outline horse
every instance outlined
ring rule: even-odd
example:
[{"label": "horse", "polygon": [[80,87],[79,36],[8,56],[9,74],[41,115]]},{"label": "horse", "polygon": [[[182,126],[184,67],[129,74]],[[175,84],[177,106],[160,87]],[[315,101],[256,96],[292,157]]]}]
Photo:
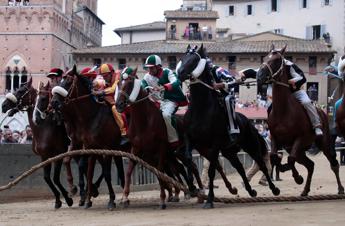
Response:
[{"label": "horse", "polygon": [[307,180],[300,196],[307,196],[310,191],[310,187],[314,168],[314,162],[306,156],[306,152],[314,141],[319,150],[321,149],[328,160],[335,175],[338,185],[338,194],[344,194],[344,189],[340,181],[339,174],[339,165],[335,153],[331,151],[330,136],[328,121],[326,114],[320,109],[317,110],[321,120],[323,135],[322,137],[316,137],[308,116],[304,108],[294,97],[288,84],[288,70],[284,62],[284,55],[287,45],[279,50],[275,49],[273,44],[264,62],[257,73],[257,81],[259,86],[264,83],[273,83],[273,97],[272,110],[268,117],[268,123],[272,138],[272,154],[276,156],[278,147],[285,147],[289,155],[287,165],[280,167],[283,171],[291,169],[295,181],[298,185],[303,183],[303,177],[298,172],[295,167],[296,161],[304,166],[308,170]]},{"label": "horse", "polygon": [[[336,112],[335,123],[336,121],[336,127],[338,131],[338,133],[344,137],[345,137],[345,103],[344,99],[345,93],[345,85],[343,88],[343,92],[341,100],[339,100],[337,101],[335,110]],[[338,68],[338,73],[340,73],[339,76],[342,77],[342,78],[344,82],[345,76],[345,55],[341,56],[339,61]],[[339,105],[338,104],[337,105],[338,101],[341,101]]]},{"label": "horse", "polygon": [[264,139],[260,136],[258,132],[248,119],[240,113],[236,113],[236,118],[241,132],[235,144],[230,141],[229,135],[227,127],[228,121],[226,111],[223,106],[223,98],[212,86],[215,79],[212,75],[209,66],[206,62],[207,53],[203,46],[192,48],[188,45],[186,53],[181,59],[176,70],[180,81],[190,80],[190,104],[185,115],[185,123],[188,137],[193,146],[200,152],[207,153],[210,162],[209,175],[209,193],[204,208],[213,208],[214,193],[213,188],[213,182],[215,175],[215,170],[220,150],[224,157],[228,159],[242,177],[245,187],[250,196],[254,197],[258,194],[250,185],[246,177],[244,168],[238,158],[237,154],[241,148],[245,151],[257,162],[265,176],[274,195],[279,195],[280,191],[272,182],[265,164],[263,158],[267,151]]},{"label": "horse", "polygon": [[[177,161],[177,157],[186,165],[190,164],[194,173],[198,181],[200,181],[199,186],[203,186],[202,185],[196,166],[186,159],[183,153],[169,149],[166,127],[161,112],[154,102],[149,99],[150,95],[141,87],[141,81],[135,77],[135,71],[133,75],[124,80],[120,91],[116,100],[116,107],[119,112],[124,112],[127,108],[130,116],[128,135],[132,145],[131,153],[141,158],[146,161],[151,165],[156,167],[160,171],[165,172],[170,176],[178,179],[182,184],[182,180],[179,175],[182,174],[188,185],[190,191],[194,191],[195,188],[188,177],[182,165]],[[122,201],[127,207],[129,203],[130,183],[133,170],[136,163],[130,159],[126,175],[125,184]],[[170,187],[164,182],[159,179],[160,189],[160,208],[165,210],[166,206],[165,200],[166,198],[165,189],[168,189],[169,193],[171,192]],[[179,147],[182,151],[185,147]],[[179,136],[181,141],[184,137]],[[175,192],[179,192],[176,187]],[[179,125],[178,130],[182,129]]]},{"label": "horse", "polygon": [[[42,162],[50,158],[63,153],[67,151],[69,140],[63,125],[58,125],[50,117],[38,126],[33,122],[32,118],[37,95],[37,90],[32,87],[32,78],[30,78],[28,82],[20,87],[14,94],[10,93],[6,95],[6,99],[2,104],[2,111],[4,113],[9,111],[8,115],[11,116],[20,111],[27,111],[28,115],[29,123],[33,133],[32,149],[34,153],[40,156]],[[60,182],[60,175],[62,163],[62,159],[54,163],[54,170],[53,183],[51,180],[51,171],[52,163],[44,167],[44,179],[54,194],[55,198],[55,209],[61,208],[62,204],[60,197],[60,192],[61,192],[68,206],[73,206],[73,200],[69,197],[68,193]]]},{"label": "horse", "polygon": [[[40,85],[32,118],[35,125],[41,125],[46,120],[52,120],[56,123],[62,123],[57,121],[51,113],[50,108],[50,101],[52,97],[51,92],[52,88],[48,82],[45,86],[40,82]],[[79,179],[80,197],[79,206],[84,206],[86,197],[85,188],[84,175],[86,178],[87,166],[87,156],[74,156],[73,159],[77,162],[78,166]],[[73,179],[71,167],[71,158],[65,158],[63,162],[65,163],[67,173],[67,177],[69,184],[73,184]],[[79,140],[75,140],[78,138],[75,136],[70,136],[74,138],[71,141],[67,151],[77,150],[82,148],[82,142]],[[103,178],[102,173],[99,178],[92,188],[93,192],[92,193],[93,197],[97,197],[98,193],[98,188]]]},{"label": "horse", "polygon": [[[81,139],[84,149],[122,149],[128,147],[120,147],[121,134],[119,129],[108,106],[95,101],[91,93],[90,82],[87,78],[77,73],[75,64],[74,67],[67,72],[64,78],[58,86],[54,87],[52,91],[53,96],[50,103],[56,116],[62,114],[65,125],[72,141]],[[90,208],[92,205],[91,197],[92,193],[92,181],[96,158],[101,163],[103,175],[108,187],[109,193],[108,209],[112,210],[116,207],[115,200],[115,194],[111,182],[111,167],[112,157],[106,156],[97,156],[91,155],[88,159],[87,188],[87,194],[85,208]],[[122,188],[124,185],[124,174],[122,157],[114,157]]]}]

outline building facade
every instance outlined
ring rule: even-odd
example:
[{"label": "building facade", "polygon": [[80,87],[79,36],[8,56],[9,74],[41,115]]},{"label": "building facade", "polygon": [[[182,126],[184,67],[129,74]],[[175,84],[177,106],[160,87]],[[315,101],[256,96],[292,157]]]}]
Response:
[{"label": "building facade", "polygon": [[343,54],[345,43],[345,4],[344,0],[213,0],[213,10],[217,11],[219,15],[217,22],[217,28],[220,29],[218,36],[223,37],[231,37],[236,38],[242,36],[254,34],[262,32],[269,31],[294,37],[311,40],[322,39],[329,43],[338,53]]},{"label": "building facade", "polygon": [[0,94],[13,91],[26,81],[28,76],[32,76],[35,88],[39,81],[45,80],[46,73],[53,67],[59,67],[65,69],[71,66],[72,62],[71,52],[75,49],[90,46],[101,46],[102,28],[103,22],[96,16],[97,4],[97,0],[34,0],[27,1],[21,0],[12,1],[10,0],[0,0],[0,41],[2,45],[0,53]]}]

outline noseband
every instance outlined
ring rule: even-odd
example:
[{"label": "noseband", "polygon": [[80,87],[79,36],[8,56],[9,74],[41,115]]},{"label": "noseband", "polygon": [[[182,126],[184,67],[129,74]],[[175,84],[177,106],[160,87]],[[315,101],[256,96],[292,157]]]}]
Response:
[{"label": "noseband", "polygon": [[269,71],[270,72],[268,82],[267,80],[268,84],[270,82],[290,88],[288,87],[291,87],[287,84],[276,80],[275,77],[280,74],[281,74],[285,65],[283,56],[278,52],[277,53],[278,55],[281,60],[281,64],[279,68],[276,72],[273,72],[273,70],[270,64],[266,63],[267,62],[262,63],[261,68],[262,69],[266,67]]},{"label": "noseband", "polygon": [[8,98],[6,99],[8,100],[17,105],[12,109],[16,109],[20,111],[27,111],[30,107],[34,107],[33,104],[34,103],[29,103],[28,105],[24,106],[23,103],[23,98],[27,95],[29,95],[29,97],[28,97],[31,102],[31,91],[30,93],[31,89],[26,87],[25,86],[26,92],[19,98],[17,98],[17,102],[14,102],[12,99]]}]

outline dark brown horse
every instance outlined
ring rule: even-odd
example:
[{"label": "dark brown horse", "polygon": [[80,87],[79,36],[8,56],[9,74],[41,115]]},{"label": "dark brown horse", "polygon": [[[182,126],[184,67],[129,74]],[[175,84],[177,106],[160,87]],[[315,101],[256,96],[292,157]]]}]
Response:
[{"label": "dark brown horse", "polygon": [[[9,116],[13,116],[17,111],[27,111],[28,115],[29,123],[33,133],[32,149],[34,153],[40,156],[42,161],[43,161],[67,151],[69,140],[67,136],[66,131],[63,125],[58,125],[49,116],[42,124],[38,126],[33,122],[32,118],[37,95],[37,90],[32,87],[32,79],[30,78],[28,82],[17,90],[14,94],[8,94],[6,99],[2,105],[2,111],[5,112],[9,111]],[[51,180],[51,171],[52,163],[44,167],[44,179],[54,194],[56,199],[55,204],[56,209],[61,207],[62,203],[60,199],[60,192],[61,192],[68,206],[73,206],[73,200],[68,195],[68,193],[60,182],[60,175],[62,163],[62,160],[55,162],[53,179],[54,183]],[[58,189],[54,186],[58,186]]]},{"label": "dark brown horse", "polygon": [[[130,117],[128,135],[132,145],[131,153],[139,157],[162,172],[166,172],[170,176],[174,177],[174,175],[178,177],[181,168],[174,168],[179,165],[174,155],[173,150],[169,150],[167,135],[165,124],[160,110],[156,107],[155,103],[149,100],[149,95],[145,90],[141,88],[141,81],[133,76],[131,76],[125,80],[119,93],[116,103],[117,111],[122,112],[129,106],[128,110]],[[136,163],[136,162],[130,160],[126,174],[125,186],[123,194],[122,202],[126,205],[130,204],[128,198],[130,191],[131,176]],[[161,200],[160,205],[162,209],[166,208],[165,198],[166,199],[165,189],[170,190],[170,186],[159,179],[160,189],[160,196]],[[188,183],[187,175],[184,176]]]},{"label": "dark brown horse", "polygon": [[[120,143],[121,133],[112,115],[110,108],[106,105],[96,102],[91,94],[90,81],[85,77],[77,73],[75,65],[66,75],[60,85],[53,88],[53,96],[51,104],[56,114],[62,113],[63,119],[69,134],[72,140],[81,140],[85,149],[110,149],[121,150]],[[88,164],[87,183],[87,195],[85,207],[88,208],[92,206],[91,197],[92,182],[96,158],[100,161],[104,178],[107,184],[109,192],[109,196],[108,209],[111,210],[115,208],[115,195],[111,181],[111,166],[112,158],[107,156],[90,156]],[[122,187],[124,184],[124,174],[122,157],[114,157],[118,172]]]},{"label": "dark brown horse", "polygon": [[[341,102],[337,108],[337,102],[336,105],[336,119],[335,117],[336,126],[338,133],[344,137],[345,137],[345,103],[344,99],[345,95],[345,86],[343,82],[343,91],[343,92],[341,100],[337,100],[340,101],[342,101]],[[338,68],[338,72],[340,77],[344,79],[343,80],[344,82],[345,76],[345,55],[341,56],[343,57],[340,57]]]},{"label": "dark brown horse", "polygon": [[[33,114],[33,120],[36,125],[41,125],[46,120],[53,120],[57,123],[63,124],[59,122],[53,117],[56,115],[51,115],[50,108],[50,103],[52,96],[51,92],[52,88],[48,83],[44,86],[40,85],[36,102]],[[84,206],[86,197],[84,177],[86,177],[87,167],[87,156],[83,155],[81,156],[74,156],[73,159],[77,162],[78,166],[80,197],[79,206]],[[81,140],[76,136],[69,136],[73,137],[73,141],[72,138],[70,144],[68,147],[68,151],[77,150],[82,149],[83,145]],[[71,158],[65,158],[63,162],[66,166],[67,180],[69,184],[73,184],[73,178],[71,166]],[[93,190],[93,197],[96,197],[98,194],[97,188],[99,187],[103,177],[102,173],[99,178],[92,188]],[[72,134],[71,130],[69,133]]]},{"label": "dark brown horse", "polygon": [[286,147],[289,154],[287,169],[292,169],[292,174],[297,184],[303,184],[303,177],[301,177],[295,167],[295,161],[305,166],[308,172],[307,180],[303,191],[300,195],[307,196],[309,192],[315,163],[306,156],[306,152],[314,141],[318,148],[322,150],[330,163],[338,184],[338,193],[343,194],[344,190],[339,177],[339,165],[335,153],[331,152],[330,140],[330,136],[327,117],[325,113],[318,108],[318,112],[321,120],[323,135],[322,137],[316,138],[308,116],[304,108],[294,97],[288,84],[288,70],[284,62],[284,55],[286,46],[280,50],[276,50],[272,44],[271,50],[266,58],[267,59],[263,64],[257,74],[258,84],[260,85],[267,82],[273,82],[273,97],[272,110],[268,118],[268,122],[272,137],[272,153],[276,155],[278,147]]}]

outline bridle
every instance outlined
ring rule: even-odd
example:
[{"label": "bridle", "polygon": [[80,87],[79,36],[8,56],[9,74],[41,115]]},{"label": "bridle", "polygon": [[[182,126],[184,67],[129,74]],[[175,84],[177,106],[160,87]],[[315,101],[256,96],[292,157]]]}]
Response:
[{"label": "bridle", "polygon": [[[145,100],[150,98],[152,96],[156,94],[154,93],[146,93],[146,95],[140,99],[137,99],[140,92],[141,88],[139,87],[140,90],[138,90],[136,95],[133,95],[134,89],[135,89],[135,85],[134,83],[133,88],[131,93],[129,96],[125,91],[121,90],[123,89],[119,90],[119,94],[124,96],[125,98],[124,103],[126,107],[129,107],[136,104],[143,102]],[[149,86],[145,88],[152,89],[154,88],[150,86]],[[136,81],[135,79],[134,82]]]},{"label": "bridle", "polygon": [[50,101],[52,96],[51,91],[52,90],[41,90],[41,87],[38,92],[38,97],[37,95],[36,103],[34,109],[34,113],[35,111],[38,112],[40,115],[41,119],[45,120],[48,114],[49,114],[51,110],[50,111],[50,107],[49,104],[45,110],[43,110],[39,109],[38,104],[38,100],[41,94],[48,94],[48,99],[50,103]]},{"label": "bridle", "polygon": [[[24,86],[26,90],[24,94],[18,98],[16,103],[9,99],[8,100],[17,105],[13,108],[11,109],[15,109],[19,111],[29,111],[27,110],[31,107],[32,109],[34,106],[34,104],[32,102],[32,97],[31,90],[32,90],[36,93],[37,93],[36,90],[32,89],[32,87],[28,87]],[[30,103],[26,104],[28,105],[23,105],[23,99],[27,96],[27,94],[30,102]]]},{"label": "bridle", "polygon": [[278,54],[281,61],[281,64],[279,68],[276,72],[273,72],[273,70],[270,64],[266,63],[267,62],[262,63],[261,67],[259,68],[264,69],[266,66],[269,71],[270,72],[268,81],[267,82],[267,83],[271,83],[271,82],[282,86],[290,88],[289,84],[284,83],[276,80],[275,77],[280,74],[281,74],[284,68],[285,64],[283,56],[279,52],[275,52]]}]

